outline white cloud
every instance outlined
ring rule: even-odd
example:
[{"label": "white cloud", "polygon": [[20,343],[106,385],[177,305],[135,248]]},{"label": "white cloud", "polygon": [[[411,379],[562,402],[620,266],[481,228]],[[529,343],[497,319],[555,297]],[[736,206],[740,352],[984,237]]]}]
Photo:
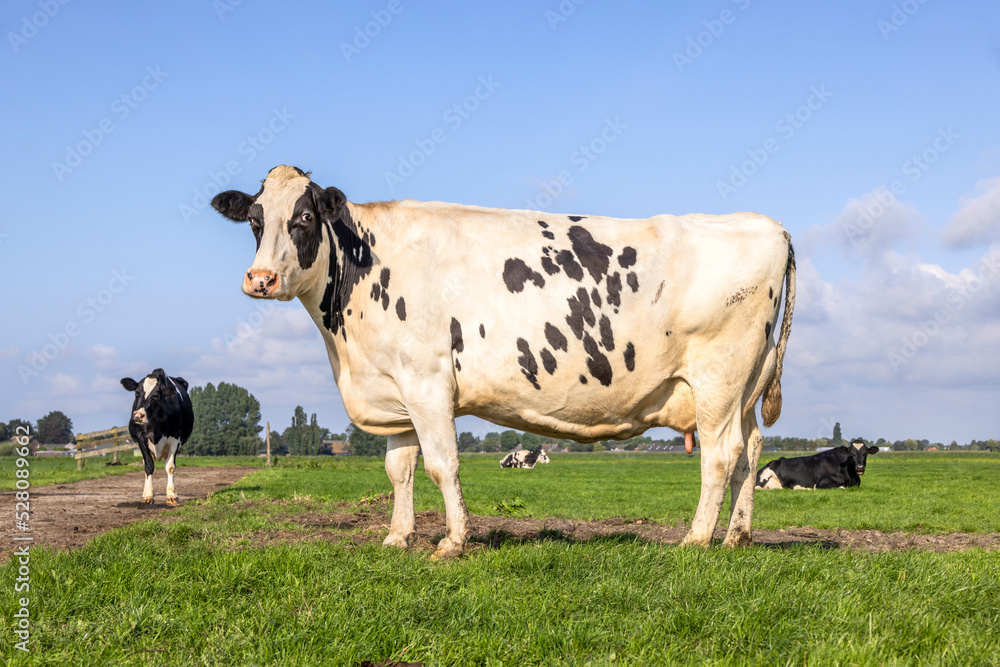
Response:
[{"label": "white cloud", "polygon": [[979,182],[975,193],[962,197],[961,208],[950,217],[942,234],[945,244],[954,248],[968,247],[997,240],[997,233],[1000,228],[1000,177]]}]

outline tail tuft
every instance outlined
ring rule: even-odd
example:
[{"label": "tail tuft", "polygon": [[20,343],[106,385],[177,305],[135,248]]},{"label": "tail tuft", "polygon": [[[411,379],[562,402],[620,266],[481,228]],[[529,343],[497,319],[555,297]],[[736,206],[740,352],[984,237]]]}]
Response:
[{"label": "tail tuft", "polygon": [[775,371],[771,381],[764,391],[761,412],[764,425],[769,428],[777,421],[780,416],[782,404],[782,397],[780,383],[784,356],[791,327],[795,296],[796,270],[794,251],[789,236],[786,231],[786,236],[789,240],[788,251],[788,258],[785,275],[785,305],[779,337],[776,347],[777,359]]}]

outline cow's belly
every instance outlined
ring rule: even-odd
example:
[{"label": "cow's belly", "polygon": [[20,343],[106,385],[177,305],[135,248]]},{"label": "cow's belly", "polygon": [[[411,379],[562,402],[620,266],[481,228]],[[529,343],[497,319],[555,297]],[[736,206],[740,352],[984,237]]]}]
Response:
[{"label": "cow's belly", "polygon": [[693,395],[690,386],[683,380],[675,378],[663,381],[651,390],[626,392],[595,388],[590,390],[570,386],[568,391],[551,391],[534,394],[522,393],[518,396],[505,395],[497,392],[492,401],[481,394],[459,406],[458,414],[477,416],[505,427],[530,431],[546,437],[569,438],[584,442],[608,439],[626,439],[639,435],[652,427],[668,427],[683,432],[694,431],[696,426]]}]

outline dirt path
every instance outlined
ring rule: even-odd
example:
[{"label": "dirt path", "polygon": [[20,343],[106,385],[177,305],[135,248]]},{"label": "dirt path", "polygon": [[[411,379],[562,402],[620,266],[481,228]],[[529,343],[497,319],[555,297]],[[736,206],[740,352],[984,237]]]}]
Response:
[{"label": "dirt path", "polygon": [[[30,532],[16,532],[18,536],[32,536],[32,542],[16,542],[11,539],[15,536],[14,525],[4,529],[5,536],[0,543],[0,559],[20,544],[41,545],[63,549],[76,548],[97,535],[138,520],[169,516],[176,508],[165,505],[165,475],[159,468],[154,476],[155,503],[149,506],[140,502],[145,474],[141,471],[76,482],[39,487],[30,491]],[[178,471],[176,478],[179,506],[192,499],[206,497],[211,493],[234,483],[258,468],[246,467],[184,467]],[[1,494],[0,507],[14,509],[14,491]]]},{"label": "dirt path", "polygon": [[[472,529],[466,553],[503,545],[548,540],[578,541],[601,540],[607,541],[640,540],[664,544],[679,544],[689,529],[686,525],[667,526],[640,519],[615,518],[597,521],[521,518],[490,516],[471,516]],[[754,543],[765,548],[786,548],[797,545],[817,544],[826,549],[845,549],[864,552],[896,551],[910,549],[946,552],[978,548],[1000,551],[1000,533],[981,534],[961,533],[934,535],[903,533],[887,533],[875,530],[822,530],[809,527],[793,527],[781,530],[753,530]],[[356,543],[379,542],[387,535],[390,517],[388,502],[360,507],[344,507],[345,512],[323,513],[307,512],[281,516],[281,520],[295,523],[307,531],[273,530],[259,532],[253,536],[253,542],[258,545],[305,540],[352,541]],[[445,533],[445,515],[436,511],[419,513],[416,518],[418,539],[414,547],[419,550],[431,552]],[[718,543],[725,537],[725,528],[718,528],[714,537]],[[244,501],[248,505],[262,505],[261,501]]]}]

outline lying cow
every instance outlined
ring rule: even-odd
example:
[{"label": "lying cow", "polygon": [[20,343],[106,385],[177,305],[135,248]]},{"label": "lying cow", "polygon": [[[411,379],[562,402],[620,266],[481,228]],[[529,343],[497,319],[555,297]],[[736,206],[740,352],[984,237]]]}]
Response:
[{"label": "lying cow", "polygon": [[162,369],[156,369],[140,382],[127,377],[121,380],[122,386],[129,391],[134,391],[135,395],[129,426],[129,432],[133,440],[138,446],[143,457],[146,477],[142,498],[143,503],[152,503],[154,496],[152,482],[155,458],[164,461],[167,475],[166,503],[174,506],[177,502],[173,475],[175,468],[175,460],[181,446],[191,435],[194,423],[193,408],[187,392],[188,384],[182,377],[168,377]]},{"label": "lying cow", "polygon": [[767,464],[757,474],[756,487],[763,489],[824,489],[860,486],[860,476],[865,472],[867,456],[878,452],[878,447],[874,446],[868,447],[862,439],[854,439],[849,446],[841,446],[811,456],[791,458],[782,457]]},{"label": "lying cow", "polygon": [[545,452],[540,449],[536,450],[521,450],[508,453],[499,463],[502,468],[525,468],[532,469],[536,463],[549,463],[550,461]]},{"label": "lying cow", "polygon": [[359,428],[388,437],[385,467],[396,497],[386,545],[408,547],[416,540],[412,482],[421,451],[425,468],[444,496],[447,529],[434,557],[460,556],[469,533],[469,518],[459,482],[455,416],[474,415],[508,428],[583,442],[632,438],[655,426],[700,433],[702,485],[698,508],[684,543],[707,545],[712,537],[728,486],[733,500],[726,546],[749,544],[755,471],[762,444],[755,408],[761,397],[764,425],[771,426],[781,414],[780,378],[794,303],[795,263],[789,236],[775,220],[756,214],[660,216],[634,220],[412,201],[355,204],[335,187],[320,187],[302,170],[284,165],[271,169],[256,195],[231,190],[214,196],[212,207],[232,221],[249,223],[257,244],[256,257],[241,281],[244,293],[257,299],[300,300],[321,332],[346,413]]}]

